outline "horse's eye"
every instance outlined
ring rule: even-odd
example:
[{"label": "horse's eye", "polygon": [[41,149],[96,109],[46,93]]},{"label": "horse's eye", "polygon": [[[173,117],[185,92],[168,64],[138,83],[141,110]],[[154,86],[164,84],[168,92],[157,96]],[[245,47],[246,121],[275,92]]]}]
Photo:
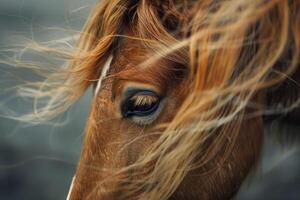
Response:
[{"label": "horse's eye", "polygon": [[152,91],[145,91],[141,90],[143,91],[136,91],[127,97],[123,103],[121,108],[122,114],[123,117],[132,119],[135,122],[139,124],[149,124],[153,122],[158,116],[160,112],[161,108],[160,109],[161,105],[162,98],[154,92]]}]

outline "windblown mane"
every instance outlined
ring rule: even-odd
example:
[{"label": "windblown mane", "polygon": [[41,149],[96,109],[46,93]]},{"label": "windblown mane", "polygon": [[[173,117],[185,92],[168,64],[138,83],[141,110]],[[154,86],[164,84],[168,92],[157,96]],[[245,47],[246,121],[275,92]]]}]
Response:
[{"label": "windblown mane", "polygon": [[[98,78],[106,59],[112,54],[124,39],[138,40],[154,52],[150,59],[141,64],[142,67],[163,57],[185,67],[187,76],[182,85],[186,90],[186,97],[171,123],[159,125],[152,131],[161,135],[148,151],[133,164],[120,169],[120,173],[132,170],[134,176],[144,175],[137,181],[133,181],[126,176],[120,181],[125,183],[121,189],[126,191],[124,198],[132,197],[150,199],[167,199],[174,192],[188,172],[200,166],[206,166],[213,157],[219,157],[218,163],[225,162],[239,133],[241,121],[263,113],[248,113],[245,117],[245,110],[252,106],[262,106],[250,104],[258,94],[284,80],[296,70],[299,61],[300,39],[300,2],[296,0],[235,0],[219,1],[213,0],[185,1],[169,0],[165,1],[137,0],[102,0],[95,8],[88,20],[81,34],[77,48],[70,55],[50,49],[39,47],[35,49],[56,54],[67,60],[69,66],[47,76],[46,82],[31,84],[29,88],[22,88],[22,94],[33,98],[37,105],[34,114],[23,116],[22,120],[47,120],[68,109],[86,90],[90,85],[94,85]],[[123,34],[129,29],[134,32],[137,37],[128,37]],[[213,173],[218,170],[218,164],[203,173]],[[39,107],[39,101],[47,99],[47,104]],[[284,107],[286,109],[296,102],[290,102]],[[166,129],[162,133],[158,132],[162,127]],[[232,133],[228,139],[228,132]]]}]

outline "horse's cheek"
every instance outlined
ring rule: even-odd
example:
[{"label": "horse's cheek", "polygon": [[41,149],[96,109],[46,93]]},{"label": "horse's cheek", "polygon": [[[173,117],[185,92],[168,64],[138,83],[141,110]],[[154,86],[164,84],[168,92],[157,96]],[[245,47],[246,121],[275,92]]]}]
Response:
[{"label": "horse's cheek", "polygon": [[220,199],[231,199],[237,192],[243,181],[255,167],[260,155],[260,153],[263,141],[263,125],[261,117],[248,120],[245,120],[241,127],[240,131],[234,144],[233,148],[225,162],[221,165],[219,169],[208,173],[202,173],[207,169],[211,169],[218,164],[218,158],[216,158],[203,167],[192,172],[187,175],[171,199],[196,199],[212,199],[216,200]]}]

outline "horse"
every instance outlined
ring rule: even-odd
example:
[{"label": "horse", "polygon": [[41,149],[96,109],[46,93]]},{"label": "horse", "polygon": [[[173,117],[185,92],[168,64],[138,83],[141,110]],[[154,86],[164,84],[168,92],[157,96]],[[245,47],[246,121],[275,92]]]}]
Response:
[{"label": "horse", "polygon": [[299,117],[298,106],[300,71],[299,67],[300,45],[300,2],[296,0],[182,0],[101,0],[95,6],[80,36],[76,50],[68,58],[68,68],[51,75],[47,81],[54,84],[43,84],[43,89],[34,94],[36,99],[50,97],[49,103],[45,106],[36,109],[39,119],[50,118],[67,109],[91,86],[95,89],[91,109],[87,122],[83,147],[68,199],[72,200],[83,199],[145,199],[149,200],[166,199],[230,199],[234,197],[243,182],[256,167],[259,160],[264,137],[263,127],[266,120],[283,113],[295,121]]}]

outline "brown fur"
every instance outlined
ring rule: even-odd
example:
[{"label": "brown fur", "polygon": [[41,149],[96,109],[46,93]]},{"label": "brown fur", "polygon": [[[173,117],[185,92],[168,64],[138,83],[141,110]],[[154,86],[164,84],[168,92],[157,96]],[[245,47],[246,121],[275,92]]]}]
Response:
[{"label": "brown fur", "polygon": [[[186,58],[186,51],[184,50],[153,61],[145,66],[143,62],[153,55],[153,47],[150,42],[141,42],[135,38],[142,37],[135,32],[146,35],[153,32],[150,39],[166,41],[160,37],[160,30],[171,31],[175,37],[184,37],[191,34],[188,27],[184,25],[189,19],[196,20],[199,11],[188,6],[180,12],[176,12],[175,3],[169,0],[165,4],[161,1],[151,4],[149,0],[137,5],[125,3],[129,12],[123,16],[125,21],[123,25],[130,26],[137,25],[131,30],[121,31],[126,37],[114,43],[112,52],[115,57],[110,71],[99,94],[95,97],[87,127],[86,136],[78,169],[76,175],[75,184],[72,190],[71,199],[102,199],[106,200],[127,198],[134,199],[147,199],[142,188],[135,191],[126,190],[126,184],[137,181],[138,182],[143,173],[139,175],[134,169],[119,173],[122,167],[134,164],[148,149],[158,139],[159,135],[144,135],[151,132],[153,127],[137,125],[120,117],[119,108],[123,89],[129,84],[137,86],[147,86],[161,94],[168,96],[168,102],[161,115],[154,124],[162,124],[172,121],[187,96],[187,81],[195,69],[195,74],[206,77],[200,78],[196,86],[200,91],[222,86],[229,77],[235,79],[235,75],[226,67],[236,62],[243,66],[248,64],[252,58],[248,55],[257,56],[256,45],[244,47],[246,54],[235,60],[227,60],[222,49],[214,53],[216,57],[224,58],[212,62],[203,58],[200,64],[195,61],[185,62],[180,58]],[[250,100],[253,103],[262,105],[254,108],[246,108],[238,114],[237,118],[224,127],[219,127],[215,134],[205,140],[193,162],[183,179],[171,194],[168,199],[228,199],[232,198],[247,175],[254,168],[259,156],[263,138],[263,126],[262,115],[251,115],[263,111],[263,104],[266,100],[264,92],[256,89]],[[295,26],[295,20],[299,20],[299,12],[294,10],[290,22],[291,29],[298,29],[290,33],[298,34],[288,47],[293,52],[299,48],[299,25]],[[163,27],[145,27],[146,21],[157,14],[165,17]],[[210,3],[187,1],[201,10],[210,9],[214,10]],[[288,107],[287,99],[292,99],[287,95],[283,95],[284,99],[275,100],[273,92],[271,101],[264,106],[272,106],[282,101]],[[266,9],[270,14],[264,22],[276,26],[281,26],[272,21],[272,16],[276,16],[279,12]],[[293,62],[294,57],[283,56],[286,49],[276,63]],[[262,86],[262,89],[281,81],[270,78],[270,84],[267,80]],[[285,88],[287,94],[291,94],[290,85],[286,82],[284,86],[280,86],[279,91]],[[259,32],[260,21],[258,21],[258,28],[250,28],[249,37],[251,42],[251,29]],[[186,27],[180,32],[172,32],[178,26]],[[261,31],[262,39],[268,40],[267,32]],[[153,13],[152,9],[147,10],[147,6],[157,7],[157,13]],[[225,50],[232,54],[238,54],[238,49]],[[201,68],[202,65],[215,65],[215,68]],[[230,103],[226,109],[230,111],[235,106]],[[199,68],[187,68],[187,66],[197,64]],[[247,33],[246,28],[240,30],[242,35]],[[235,69],[235,73],[243,72],[243,69]],[[147,170],[154,163],[143,166]],[[207,106],[213,108],[214,103],[210,102]],[[299,81],[299,75],[295,75],[295,81]],[[300,6],[295,2],[289,6]],[[206,27],[205,23],[197,28]],[[261,54],[268,56],[268,51]],[[144,6],[144,14],[140,12]],[[190,13],[186,12],[186,9],[191,9]],[[135,22],[134,17],[140,18]],[[149,18],[142,18],[145,14]],[[150,188],[156,187],[154,183]],[[281,72],[286,73],[285,68]],[[282,82],[285,78],[279,78]],[[226,116],[227,110],[223,110]],[[248,75],[252,76],[250,70]],[[134,16],[129,15],[135,12]],[[186,13],[186,17],[181,14]],[[270,16],[270,21],[266,20]],[[198,54],[204,58],[203,54]]]},{"label": "brown fur", "polygon": [[[120,48],[113,63],[111,74],[117,74],[106,79],[102,90],[95,100],[91,113],[86,133],[86,137],[78,169],[76,174],[75,185],[72,191],[71,199],[119,199],[122,195],[118,192],[110,192],[106,193],[104,188],[108,187],[109,192],[114,187],[117,191],[118,183],[111,183],[97,187],[98,182],[107,178],[124,165],[133,163],[139,156],[139,152],[144,152],[146,147],[154,141],[157,136],[146,137],[131,144],[121,153],[119,151],[125,144],[138,137],[149,129],[149,127],[140,127],[113,115],[118,108],[114,102],[118,102],[118,96],[122,95],[118,91],[127,81],[150,85],[164,92],[170,98],[169,105],[165,108],[164,113],[157,121],[158,124],[169,121],[173,117],[185,94],[185,88],[180,86],[180,82],[176,81],[176,76],[172,75],[171,70],[167,74],[156,68],[164,69],[165,65],[173,66],[165,60],[148,67],[144,71],[137,67],[147,56],[142,47],[139,47],[139,42],[128,40],[131,42],[125,42]],[[194,170],[188,174],[170,199],[229,199],[237,192],[240,185],[249,172],[253,167],[258,159],[263,139],[263,129],[261,116],[252,119],[246,120],[242,123],[239,135],[235,138],[235,132],[229,133],[223,139],[227,141],[224,150],[230,145],[232,149],[223,163],[224,154],[220,152],[215,158],[200,169]],[[184,75],[177,72],[178,80],[183,81]],[[118,88],[115,81],[121,79],[123,84],[118,81]],[[208,143],[214,143],[213,140]],[[130,60],[126,59],[130,56]]]}]

